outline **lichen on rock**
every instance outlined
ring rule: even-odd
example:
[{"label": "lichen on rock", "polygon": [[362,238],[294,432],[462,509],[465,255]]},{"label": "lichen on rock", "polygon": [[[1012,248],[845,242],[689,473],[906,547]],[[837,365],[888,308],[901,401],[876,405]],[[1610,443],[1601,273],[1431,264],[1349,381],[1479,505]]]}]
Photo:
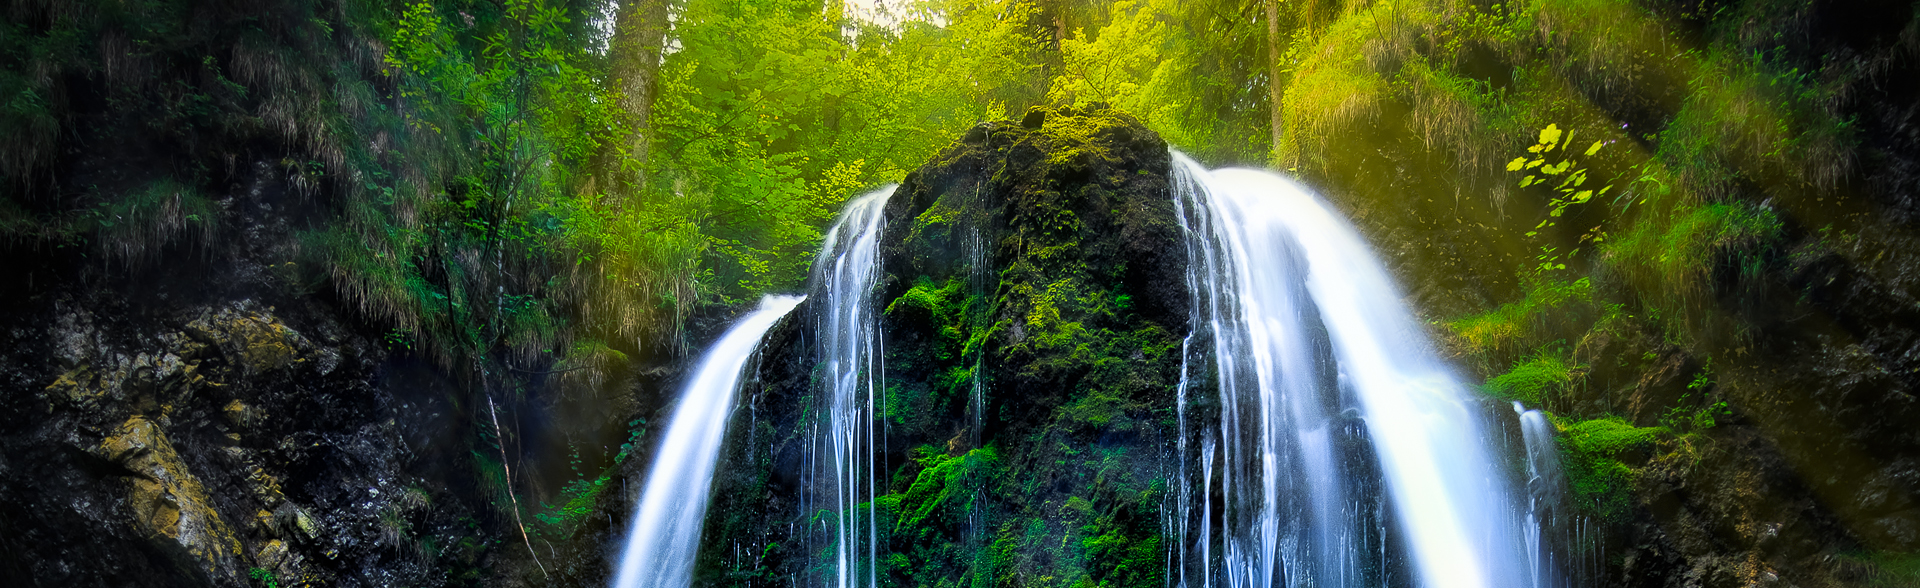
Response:
[{"label": "lichen on rock", "polygon": [[134,522],[149,539],[169,551],[176,546],[193,558],[191,563],[211,576],[231,581],[238,578],[240,545],[230,527],[214,508],[207,489],[191,471],[162,431],[144,416],[135,416],[124,423],[96,449],[98,455],[129,470],[126,502],[134,517]]},{"label": "lichen on rock", "polygon": [[198,339],[217,346],[228,359],[249,374],[260,374],[306,360],[301,357],[303,350],[311,347],[304,337],[281,322],[271,314],[271,309],[264,309],[248,301],[216,309],[208,309],[186,325],[187,332]]}]

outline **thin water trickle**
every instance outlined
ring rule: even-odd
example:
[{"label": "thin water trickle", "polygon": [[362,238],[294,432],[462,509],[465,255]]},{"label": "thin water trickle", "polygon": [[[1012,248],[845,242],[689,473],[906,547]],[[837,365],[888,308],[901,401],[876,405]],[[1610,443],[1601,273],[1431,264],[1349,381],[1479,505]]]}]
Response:
[{"label": "thin water trickle", "polygon": [[614,584],[615,588],[678,588],[690,585],[712,478],[740,375],[765,333],[805,298],[794,296],[769,296],[762,300],[760,308],[734,324],[704,356],[692,380],[687,385],[672,416],[641,495]]},{"label": "thin water trickle", "polygon": [[876,497],[880,454],[876,446],[878,411],[882,406],[882,343],[873,302],[875,282],[881,274],[878,240],[883,227],[883,210],[895,187],[889,186],[852,200],[828,234],[814,265],[815,289],[824,295],[815,331],[826,384],[825,405],[820,413],[825,425],[813,450],[824,453],[825,459],[813,458],[819,467],[830,469],[830,482],[813,484],[816,492],[831,497],[830,510],[832,575],[826,583],[839,588],[861,585],[878,586],[878,533]]},{"label": "thin water trickle", "polygon": [[[1233,588],[1300,586],[1331,588],[1394,585],[1458,588],[1537,586],[1524,541],[1524,511],[1504,484],[1471,397],[1436,356],[1382,266],[1348,223],[1311,192],[1275,174],[1247,169],[1208,170],[1175,153],[1176,208],[1189,236],[1189,282],[1195,294],[1194,332],[1210,331],[1218,395],[1219,476],[1212,475],[1211,447],[1204,451],[1201,489],[1181,505],[1183,521],[1194,506],[1201,507],[1198,562],[1182,563],[1183,585],[1220,583]],[[1224,550],[1217,565],[1208,551],[1216,539]],[[1191,434],[1211,443],[1215,436],[1195,426]],[[1413,579],[1395,577],[1402,568],[1414,573]],[[1206,528],[1217,515],[1220,529]]]},{"label": "thin water trickle", "polygon": [[1553,426],[1541,410],[1528,410],[1517,400],[1512,405],[1520,423],[1527,461],[1527,495],[1525,536],[1532,586],[1536,588],[1553,588],[1559,585],[1560,573],[1552,547],[1546,540],[1546,530],[1562,527],[1561,514],[1563,480]]}]

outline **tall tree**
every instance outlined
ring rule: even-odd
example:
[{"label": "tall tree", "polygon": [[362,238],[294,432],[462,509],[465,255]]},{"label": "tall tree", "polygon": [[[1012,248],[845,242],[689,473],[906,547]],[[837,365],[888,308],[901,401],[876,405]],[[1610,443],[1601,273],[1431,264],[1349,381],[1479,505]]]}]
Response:
[{"label": "tall tree", "polygon": [[643,181],[649,154],[653,108],[658,86],[657,82],[669,23],[668,16],[669,0],[619,0],[614,32],[609,47],[611,79],[621,107],[631,118],[630,135],[625,143],[626,157],[613,163],[616,190],[624,194],[636,194]]},{"label": "tall tree", "polygon": [[1279,21],[1279,0],[1263,0],[1265,10],[1268,39],[1268,80],[1270,104],[1269,110],[1271,142],[1269,159],[1273,158],[1281,143],[1282,135],[1282,110],[1284,86],[1281,79],[1283,54],[1281,29]]}]

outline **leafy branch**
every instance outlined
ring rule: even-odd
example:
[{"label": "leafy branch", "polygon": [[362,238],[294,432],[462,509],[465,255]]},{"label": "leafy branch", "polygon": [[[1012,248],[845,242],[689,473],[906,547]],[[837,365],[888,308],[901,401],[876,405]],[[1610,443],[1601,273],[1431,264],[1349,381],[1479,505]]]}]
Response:
[{"label": "leafy branch", "polygon": [[[1612,190],[1612,185],[1601,186],[1598,190],[1586,187],[1589,170],[1572,156],[1573,132],[1560,130],[1556,124],[1550,124],[1540,131],[1537,143],[1526,150],[1533,155],[1516,157],[1507,164],[1506,171],[1525,173],[1518,185],[1523,188],[1553,184],[1547,217],[1524,235],[1534,238],[1557,225],[1569,207],[1585,203]],[[1579,252],[1578,247],[1562,256],[1556,247],[1544,244],[1536,258],[1538,271],[1564,270],[1567,266],[1563,262]],[[1604,241],[1605,233],[1596,225],[1581,236],[1580,243],[1598,243]],[[1580,157],[1594,157],[1605,145],[1605,141],[1595,140]]]}]

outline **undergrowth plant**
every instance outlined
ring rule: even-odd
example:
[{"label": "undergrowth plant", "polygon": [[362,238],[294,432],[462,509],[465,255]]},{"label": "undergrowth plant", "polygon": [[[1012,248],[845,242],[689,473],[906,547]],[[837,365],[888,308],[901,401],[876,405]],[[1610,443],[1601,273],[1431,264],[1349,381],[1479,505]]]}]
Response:
[{"label": "undergrowth plant", "polygon": [[1732,415],[1727,403],[1715,391],[1716,383],[1713,372],[1712,361],[1709,357],[1687,384],[1685,394],[1659,418],[1661,425],[1677,433],[1692,434],[1712,428],[1722,420]]}]

